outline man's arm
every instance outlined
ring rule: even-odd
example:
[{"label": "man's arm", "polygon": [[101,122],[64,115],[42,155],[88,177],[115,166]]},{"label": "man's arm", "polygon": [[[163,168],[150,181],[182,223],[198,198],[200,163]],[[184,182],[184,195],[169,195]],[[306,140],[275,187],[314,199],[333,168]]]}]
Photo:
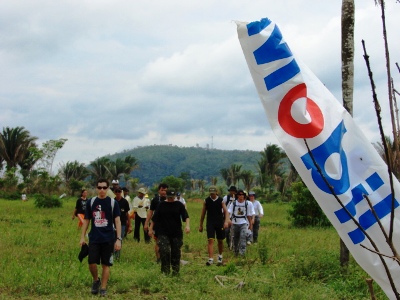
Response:
[{"label": "man's arm", "polygon": [[148,210],[146,220],[144,226],[144,231],[148,231],[149,229],[149,222],[153,214],[153,211],[152,210]]},{"label": "man's arm", "polygon": [[229,227],[230,223],[230,215],[226,206],[224,202],[222,202],[222,207],[225,219],[224,222],[224,228],[227,229]]},{"label": "man's arm", "polygon": [[202,232],[203,230],[203,224],[206,213],[206,204],[204,201],[203,205],[200,219],[199,232]]},{"label": "man's arm", "polygon": [[190,222],[189,218],[186,218],[185,222],[186,224],[185,229],[185,233],[190,233]]},{"label": "man's arm", "polygon": [[114,221],[116,229],[117,239],[115,243],[114,248],[116,250],[120,250],[121,248],[121,240],[118,238],[122,238],[121,235],[121,224],[120,217],[118,216],[116,217],[115,217]]}]

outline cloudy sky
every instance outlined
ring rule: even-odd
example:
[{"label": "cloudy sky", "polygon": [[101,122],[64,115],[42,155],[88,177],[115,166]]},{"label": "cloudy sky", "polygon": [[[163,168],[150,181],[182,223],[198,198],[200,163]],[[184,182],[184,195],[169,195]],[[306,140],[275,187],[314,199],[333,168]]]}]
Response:
[{"label": "cloudy sky", "polygon": [[[252,21],[267,17],[277,23],[287,43],[297,57],[306,63],[335,96],[341,102],[340,38],[341,0],[324,1],[320,0],[217,0],[190,1],[164,0],[129,1],[109,0],[0,0],[0,126],[23,126],[40,139],[39,143],[52,139],[68,138],[68,142],[58,153],[55,164],[76,160],[87,163],[99,157],[139,146],[158,144],[172,144],[180,146],[212,146],[219,149],[248,149],[260,151],[269,143],[278,143],[271,130],[248,69],[237,37],[235,20]],[[380,8],[376,7],[373,0],[356,0],[354,117],[373,143],[379,139],[372,102],[371,90],[363,56],[361,40],[365,40],[378,90],[386,132],[390,133],[386,74]],[[394,0],[388,0],[386,13],[393,78],[400,85],[400,76],[394,64],[400,60],[400,40],[398,34],[400,19],[400,5]]]}]

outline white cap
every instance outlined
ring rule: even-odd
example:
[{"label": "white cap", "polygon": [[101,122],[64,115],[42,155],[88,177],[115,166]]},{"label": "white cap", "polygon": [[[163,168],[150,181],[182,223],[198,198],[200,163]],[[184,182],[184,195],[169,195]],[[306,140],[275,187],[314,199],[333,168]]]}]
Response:
[{"label": "white cap", "polygon": [[119,184],[119,181],[117,180],[112,180],[112,184]]}]

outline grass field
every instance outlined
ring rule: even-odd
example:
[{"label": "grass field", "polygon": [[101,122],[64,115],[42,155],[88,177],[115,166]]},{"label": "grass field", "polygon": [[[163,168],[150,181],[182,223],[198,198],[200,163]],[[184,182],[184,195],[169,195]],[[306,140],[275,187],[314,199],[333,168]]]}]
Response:
[{"label": "grass field", "polygon": [[[181,267],[180,277],[169,277],[161,274],[159,265],[155,262],[154,245],[134,242],[132,233],[124,240],[120,261],[115,263],[111,270],[111,276],[108,287],[108,298],[115,299],[247,299],[370,299],[365,279],[369,276],[352,260],[346,273],[340,270],[338,258],[339,252],[339,238],[333,228],[323,229],[317,228],[299,229],[291,227],[287,217],[288,204],[264,204],[265,215],[262,219],[259,243],[248,247],[246,259],[236,260],[228,250],[224,254],[225,265],[207,267],[206,234],[197,232],[202,202],[188,200],[188,207],[192,232],[184,237],[184,244],[181,258],[189,263]],[[91,279],[87,265],[87,257],[81,264],[78,259],[80,233],[77,229],[77,221],[70,220],[76,198],[64,199],[63,208],[43,209],[36,209],[32,200],[27,202],[0,200],[0,299],[90,299],[98,297],[90,294]],[[374,287],[378,299],[387,299],[376,283]],[[223,286],[217,282],[216,277],[222,282]]]}]

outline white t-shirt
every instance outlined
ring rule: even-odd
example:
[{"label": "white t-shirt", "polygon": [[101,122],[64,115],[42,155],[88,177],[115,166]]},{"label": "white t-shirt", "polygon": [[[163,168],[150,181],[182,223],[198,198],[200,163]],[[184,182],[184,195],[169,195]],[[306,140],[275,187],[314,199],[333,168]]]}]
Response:
[{"label": "white t-shirt", "polygon": [[228,213],[230,214],[231,218],[233,224],[246,224],[249,222],[248,221],[247,217],[251,217],[255,214],[253,205],[250,201],[246,200],[241,203],[237,200],[231,204],[228,209]]},{"label": "white t-shirt", "polygon": [[[229,194],[230,195],[225,195],[223,198],[223,202],[224,202],[228,210],[229,206],[233,203],[234,200],[235,202],[235,196],[236,195],[232,196]],[[228,198],[229,196],[229,200]]]},{"label": "white t-shirt", "polygon": [[258,200],[254,200],[253,204],[252,202],[254,209],[256,217],[257,216],[264,215],[263,208],[261,204]]},{"label": "white t-shirt", "polygon": [[[147,216],[147,210],[149,209],[150,205],[150,201],[148,198],[144,197],[141,200],[137,195],[133,200],[133,204],[132,209],[137,212],[138,216],[141,218],[146,218]],[[142,207],[139,207],[140,206]]]}]

